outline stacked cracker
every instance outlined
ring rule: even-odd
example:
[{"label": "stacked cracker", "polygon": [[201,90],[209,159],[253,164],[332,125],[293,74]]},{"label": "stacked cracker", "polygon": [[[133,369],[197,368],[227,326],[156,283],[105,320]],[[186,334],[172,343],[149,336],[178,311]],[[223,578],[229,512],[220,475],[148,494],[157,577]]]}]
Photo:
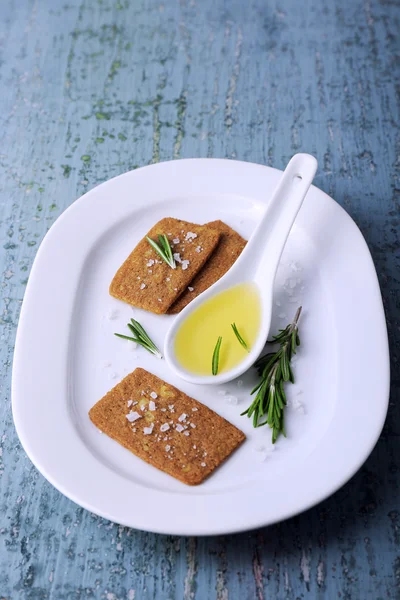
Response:
[{"label": "stacked cracker", "polygon": [[181,311],[188,303],[222,277],[234,263],[242,251],[246,243],[240,235],[221,221],[215,221],[202,226],[172,218],[164,218],[151,228],[147,236],[157,241],[157,236],[165,234],[169,240],[177,265],[177,269],[172,269],[161,259],[148,242],[145,235],[117,272],[110,285],[110,294],[116,298],[134,306],[159,314],[175,314]]}]

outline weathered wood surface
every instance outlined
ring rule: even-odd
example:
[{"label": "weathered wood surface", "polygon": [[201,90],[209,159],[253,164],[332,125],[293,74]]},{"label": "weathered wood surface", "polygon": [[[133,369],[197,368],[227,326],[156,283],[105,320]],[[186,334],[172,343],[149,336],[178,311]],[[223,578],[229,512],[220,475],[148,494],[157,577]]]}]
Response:
[{"label": "weathered wood surface", "polygon": [[[399,177],[399,116],[395,93],[396,53],[399,49],[398,5],[392,0],[126,0],[2,0],[0,7],[0,134],[1,336],[0,597],[9,600],[151,599],[242,600],[317,598],[370,599],[400,598],[399,463],[400,450],[399,355]],[[74,199],[98,183],[137,166],[178,157],[230,157],[282,167],[298,149],[315,153],[321,165],[315,183],[341,203],[361,227],[373,254],[382,287],[391,341],[393,380],[390,410],[381,440],[360,472],[333,497],[306,513],[268,529],[236,536],[202,539],[181,539],[129,530],[96,517],[68,501],[40,476],[21,448],[13,427],[10,406],[10,381],[13,345],[24,288],[38,245],[51,224]]]}]

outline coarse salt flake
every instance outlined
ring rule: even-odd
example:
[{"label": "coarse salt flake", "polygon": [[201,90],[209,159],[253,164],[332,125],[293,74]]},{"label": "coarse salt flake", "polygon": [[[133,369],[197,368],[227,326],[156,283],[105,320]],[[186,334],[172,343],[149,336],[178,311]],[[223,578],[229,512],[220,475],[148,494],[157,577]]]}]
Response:
[{"label": "coarse salt flake", "polygon": [[178,421],[181,422],[182,422],[186,420],[187,416],[187,414],[185,413],[183,413],[179,416]]},{"label": "coarse salt flake", "polygon": [[186,241],[190,241],[196,238],[197,238],[197,234],[189,231],[186,235],[185,238]]},{"label": "coarse salt flake", "polygon": [[150,397],[154,399],[157,399],[158,396],[157,393],[156,394],[153,390],[150,394]]},{"label": "coarse salt flake", "polygon": [[188,286],[188,290],[191,292],[195,291],[194,290],[194,288],[190,286]]},{"label": "coarse salt flake", "polygon": [[171,446],[167,444],[165,447],[165,449],[168,453],[170,450]]},{"label": "coarse salt flake", "polygon": [[196,428],[196,425],[194,423],[190,423],[190,427],[195,428]]},{"label": "coarse salt flake", "polygon": [[176,431],[180,432],[184,431],[184,428],[179,422],[176,426]]},{"label": "coarse salt flake", "polygon": [[146,288],[146,286],[143,282],[140,286],[141,291],[142,290]]},{"label": "coarse salt flake", "polygon": [[130,422],[133,422],[143,417],[137,412],[132,410],[126,415],[126,419]]},{"label": "coarse salt flake", "polygon": [[174,260],[179,263],[183,262],[182,261],[180,255],[180,253],[174,253],[173,256]]},{"label": "coarse salt flake", "polygon": [[149,403],[149,409],[150,411],[154,411],[156,410],[156,406],[154,401],[152,399]]},{"label": "coarse salt flake", "polygon": [[152,259],[151,259],[147,262],[147,267],[148,265],[150,267],[154,265],[155,261]]},{"label": "coarse salt flake", "polygon": [[179,244],[180,243],[180,239],[179,238],[175,238],[171,241],[175,244]]},{"label": "coarse salt flake", "polygon": [[201,246],[197,246],[195,249],[196,252],[199,253],[202,251],[202,247]]},{"label": "coarse salt flake", "polygon": [[188,267],[190,263],[190,261],[185,259],[185,260],[182,261],[182,270],[186,270]]},{"label": "coarse salt flake", "polygon": [[143,433],[146,435],[150,435],[152,433],[154,426],[153,422],[149,427],[144,427],[143,429]]},{"label": "coarse salt flake", "polygon": [[191,435],[190,434],[190,432],[188,431],[184,431],[184,435],[187,436]]},{"label": "coarse salt flake", "polygon": [[163,423],[165,424],[161,425],[160,430],[162,432],[164,432],[170,429],[170,425],[167,423]]},{"label": "coarse salt flake", "polygon": [[128,409],[133,403],[133,400],[128,400],[127,405]]},{"label": "coarse salt flake", "polygon": [[193,413],[194,412],[198,411],[198,408],[194,407],[192,409]]},{"label": "coarse salt flake", "polygon": [[201,467],[206,467],[206,463],[204,462],[202,462],[201,465]]}]

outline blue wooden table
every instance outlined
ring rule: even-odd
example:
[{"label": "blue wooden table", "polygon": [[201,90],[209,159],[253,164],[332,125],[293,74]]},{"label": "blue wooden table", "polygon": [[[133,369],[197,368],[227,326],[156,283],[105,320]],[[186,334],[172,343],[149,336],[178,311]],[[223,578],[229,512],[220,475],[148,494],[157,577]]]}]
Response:
[{"label": "blue wooden table", "polygon": [[[399,336],[400,325],[399,178],[400,152],[399,111],[395,91],[399,28],[396,0],[21,0],[2,0],[0,7],[0,191],[1,279],[0,530],[0,599],[206,600],[326,599],[400,599],[400,401]],[[62,496],[34,468],[20,446],[11,420],[10,383],[14,339],[24,290],[36,251],[49,226],[74,199],[100,182],[131,169],[154,162],[183,157],[229,157],[283,167],[295,151],[307,151],[317,156],[320,166],[315,183],[342,204],[360,226],[373,255],[382,287],[391,343],[393,384],[390,408],[383,434],[368,461],[346,486],[314,509],[275,526],[241,535],[198,539],[154,535],[124,528],[90,514]]]}]

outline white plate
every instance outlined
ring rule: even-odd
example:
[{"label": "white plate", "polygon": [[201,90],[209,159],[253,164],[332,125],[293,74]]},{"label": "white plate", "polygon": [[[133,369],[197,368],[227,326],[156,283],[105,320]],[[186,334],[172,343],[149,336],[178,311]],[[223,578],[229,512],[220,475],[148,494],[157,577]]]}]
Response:
[{"label": "white plate", "polygon": [[[113,332],[123,332],[133,309],[109,296],[108,289],[113,274],[148,228],[162,217],[172,216],[199,223],[221,219],[249,238],[281,173],[260,165],[225,160],[197,159],[162,163],[127,173],[95,188],[66,210],[49,231],[39,250],[30,276],[19,323],[13,369],[12,398],[15,426],[25,450],[40,472],[62,493],[89,510],[118,523],[153,532],[189,535],[223,534],[268,525],[305,510],[333,493],[355,473],[370,453],[381,431],[388,406],[389,368],[387,336],[380,292],[372,260],[363,238],[353,221],[334,201],[315,187],[310,190],[288,241],[277,280],[273,329],[286,325],[300,302],[305,306],[300,329],[302,344],[295,367],[296,384],[290,387],[287,414],[287,439],[279,438],[274,452],[270,452],[270,429],[253,429],[249,420],[239,415],[247,406],[254,373],[246,374],[242,387],[235,382],[222,386],[240,400],[233,406],[215,388],[195,386],[176,379],[164,364],[141,349],[131,352],[125,342],[113,336]],[[211,407],[246,432],[247,440],[237,452],[201,486],[190,488],[141,461],[95,428],[87,417],[89,408],[135,366],[144,367]],[[172,317],[151,315],[139,310],[134,312],[160,347]],[[110,320],[107,315],[116,308],[118,317]]]}]

